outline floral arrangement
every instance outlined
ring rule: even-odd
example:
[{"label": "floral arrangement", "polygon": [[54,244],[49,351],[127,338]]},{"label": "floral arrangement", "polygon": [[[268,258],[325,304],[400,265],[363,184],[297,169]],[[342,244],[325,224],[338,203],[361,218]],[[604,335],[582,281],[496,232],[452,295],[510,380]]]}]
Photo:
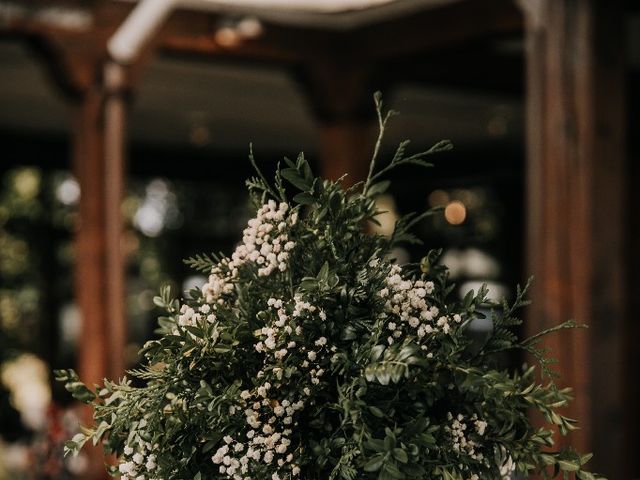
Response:
[{"label": "floral arrangement", "polygon": [[[144,386],[135,386],[129,378],[89,390],[70,369],[56,373],[75,397],[93,406],[95,423],[67,443],[68,452],[77,452],[87,442],[102,443],[106,452],[119,458],[109,471],[125,480],[206,479],[245,480],[397,480],[408,479],[486,480],[538,473],[550,478],[560,475],[586,480],[600,478],[582,468],[590,457],[570,450],[553,450],[552,430],[568,433],[576,423],[557,411],[570,401],[570,390],[536,380],[533,366],[514,373],[496,368],[496,353],[521,348],[538,358],[543,374],[548,375],[548,360],[536,345],[544,334],[575,326],[571,321],[523,341],[513,333],[518,309],[527,303],[520,288],[513,304],[494,305],[492,334],[482,345],[475,344],[466,331],[487,301],[485,288],[455,300],[445,267],[437,264],[438,252],[429,252],[420,264],[396,265],[388,256],[397,243],[418,241],[408,230],[435,210],[402,218],[389,238],[366,233],[367,222],[376,222],[376,199],[390,184],[382,177],[391,169],[407,164],[427,165],[426,156],[451,148],[447,140],[422,153],[406,154],[407,142],[402,142],[391,160],[382,166],[378,158],[382,136],[392,112],[385,113],[378,94],[376,98],[380,132],[367,180],[344,191],[339,182],[316,179],[303,155],[277,169],[273,183],[267,180],[250,157],[258,175],[247,182],[257,212],[244,231],[243,240],[230,257],[203,255],[187,260],[193,267],[210,275],[206,284],[179,301],[165,287],[154,302],[167,313],[159,319],[159,338],[148,342],[141,351],[144,366],[128,373]],[[531,409],[540,411],[550,426],[535,429],[526,413]]]}]

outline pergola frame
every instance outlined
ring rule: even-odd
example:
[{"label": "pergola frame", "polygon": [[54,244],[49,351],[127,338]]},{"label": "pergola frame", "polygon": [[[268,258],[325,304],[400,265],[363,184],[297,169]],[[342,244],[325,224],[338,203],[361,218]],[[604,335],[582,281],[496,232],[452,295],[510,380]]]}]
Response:
[{"label": "pergola frame", "polygon": [[[364,176],[371,129],[370,92],[372,85],[387,85],[405,76],[451,80],[441,71],[429,75],[419,64],[380,78],[371,65],[429,53],[437,57],[439,50],[509,33],[525,36],[527,133],[526,162],[527,274],[534,274],[533,305],[528,312],[527,331],[531,334],[572,317],[592,328],[545,340],[559,359],[562,382],[576,386],[576,398],[568,413],[580,420],[584,428],[570,435],[570,442],[582,451],[595,451],[594,468],[615,479],[632,477],[633,437],[640,433],[625,412],[639,398],[623,384],[635,373],[624,361],[639,361],[623,338],[631,328],[628,319],[627,265],[631,258],[627,213],[628,176],[625,133],[624,1],[616,0],[520,0],[517,5],[509,0],[458,0],[403,17],[346,30],[312,29],[265,23],[263,36],[229,48],[217,44],[212,34],[221,18],[219,13],[175,10],[146,44],[133,64],[124,66],[114,63],[107,51],[108,41],[130,12],[133,4],[115,1],[91,2],[92,28],[79,31],[45,23],[36,16],[17,18],[5,27],[6,32],[37,38],[53,59],[49,67],[60,88],[67,93],[74,112],[73,167],[81,185],[80,226],[76,241],[76,293],[84,320],[79,363],[83,378],[91,383],[122,374],[126,328],[124,305],[124,261],[120,247],[122,228],[120,205],[124,191],[127,94],[135,89],[140,73],[159,49],[213,58],[268,63],[297,72],[318,120],[321,168],[326,176],[335,178],[347,171],[353,180]],[[503,84],[486,72],[469,74],[470,81],[500,88]],[[464,71],[464,62],[440,60],[444,67],[459,75]],[[56,3],[76,8],[82,2],[60,1]],[[600,432],[614,432],[603,438]]]}]

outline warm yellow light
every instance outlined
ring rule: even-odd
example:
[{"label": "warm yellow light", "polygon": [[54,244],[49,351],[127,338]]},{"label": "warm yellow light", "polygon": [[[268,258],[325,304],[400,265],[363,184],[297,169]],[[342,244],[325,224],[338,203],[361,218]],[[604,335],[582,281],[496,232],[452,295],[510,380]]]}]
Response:
[{"label": "warm yellow light", "polygon": [[372,229],[374,232],[384,236],[390,236],[394,231],[396,222],[399,218],[396,208],[396,204],[394,198],[389,194],[384,194],[376,197],[376,208],[384,213],[379,214],[376,219],[380,224],[372,224]]},{"label": "warm yellow light", "polygon": [[453,225],[460,225],[465,221],[466,217],[466,207],[462,202],[458,201],[451,201],[446,207],[444,212],[445,218],[447,222]]},{"label": "warm yellow light", "polygon": [[41,180],[39,172],[33,168],[24,168],[19,170],[14,179],[14,187],[18,195],[28,200],[35,198],[38,194],[40,189],[40,180]]},{"label": "warm yellow light", "polygon": [[224,47],[231,48],[238,46],[241,40],[240,36],[236,29],[230,26],[226,26],[218,29],[215,34],[214,39],[217,44]]}]

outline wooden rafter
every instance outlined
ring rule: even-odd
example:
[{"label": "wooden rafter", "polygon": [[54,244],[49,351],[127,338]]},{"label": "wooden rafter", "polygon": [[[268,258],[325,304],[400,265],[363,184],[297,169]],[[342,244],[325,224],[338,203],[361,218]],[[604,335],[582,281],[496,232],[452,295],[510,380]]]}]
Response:
[{"label": "wooden rafter", "polygon": [[[293,63],[307,61],[321,55],[328,55],[335,58],[359,58],[364,62],[376,61],[389,58],[416,54],[448,46],[464,44],[491,35],[522,30],[521,16],[510,0],[490,0],[479,2],[472,0],[461,0],[410,15],[349,30],[313,29],[265,22],[264,34],[256,39],[244,41],[234,47],[225,47],[215,41],[214,34],[224,17],[221,13],[201,12],[182,9],[173,13],[163,28],[156,45],[172,51],[203,54],[212,57]],[[96,50],[105,52],[106,42],[130,12],[132,4],[113,1],[97,1],[90,3],[87,12],[92,16],[92,26],[87,29],[65,28],[63,24],[46,23],[37,15],[27,15],[13,19],[3,26],[4,31],[43,36],[69,48],[78,54],[96,55]],[[37,5],[46,2],[28,2]]]}]

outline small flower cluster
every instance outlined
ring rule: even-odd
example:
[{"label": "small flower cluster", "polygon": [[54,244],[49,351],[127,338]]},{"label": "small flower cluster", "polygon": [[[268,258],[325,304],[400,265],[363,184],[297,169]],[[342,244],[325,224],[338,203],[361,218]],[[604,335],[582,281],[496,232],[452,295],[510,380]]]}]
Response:
[{"label": "small flower cluster", "polygon": [[[150,442],[140,441],[133,446],[127,444],[124,448],[124,454],[120,459],[118,467],[122,480],[156,480],[153,474],[157,467],[155,454],[151,453],[154,449]],[[144,420],[141,420],[142,426],[144,426]]]},{"label": "small flower cluster", "polygon": [[293,211],[286,215],[290,210],[289,204],[283,202],[279,204],[271,200],[258,210],[256,217],[249,220],[247,228],[243,232],[243,243],[239,245],[233,253],[230,259],[224,258],[212,270],[207,283],[201,288],[206,302],[214,305],[224,303],[224,296],[232,293],[234,289],[233,283],[237,278],[240,267],[249,261],[258,265],[258,276],[265,277],[276,271],[285,272],[290,252],[295,246],[295,242],[289,240],[288,230],[297,223],[297,211]]},{"label": "small flower cluster", "polygon": [[280,475],[278,471],[289,477],[299,475],[300,467],[294,463],[294,454],[291,450],[291,438],[294,413],[304,408],[304,402],[300,400],[293,402],[288,399],[279,399],[271,398],[270,393],[272,386],[267,382],[252,393],[246,389],[240,394],[247,404],[244,413],[248,429],[245,434],[246,439],[224,436],[224,443],[212,457],[212,463],[219,465],[219,473],[233,480],[250,480],[252,475],[259,471],[261,467],[267,467],[275,463],[279,468],[272,475],[272,480],[280,480]]},{"label": "small flower cluster", "polygon": [[[240,393],[247,427],[246,440],[226,436],[224,440],[225,444],[219,448],[212,458],[213,462],[219,466],[219,472],[233,480],[250,480],[252,472],[258,471],[261,466],[276,464],[279,468],[271,475],[273,480],[299,475],[300,468],[295,462],[291,444],[292,427],[298,424],[294,415],[305,407],[306,401],[296,395],[283,393],[292,384],[299,388],[305,377],[303,371],[308,370],[307,380],[312,385],[318,385],[325,371],[316,364],[320,359],[320,353],[326,351],[327,339],[321,336],[312,341],[315,349],[309,350],[303,346],[305,334],[302,326],[305,319],[325,321],[326,316],[323,310],[304,300],[301,295],[296,295],[291,303],[286,303],[281,299],[269,298],[267,302],[268,312],[272,312],[272,320],[256,332],[259,338],[254,347],[257,352],[264,354],[264,366],[256,375],[257,384],[252,391],[246,389]],[[298,366],[288,369],[288,377],[284,376],[286,362],[294,349],[307,358]],[[307,386],[297,390],[309,398],[312,394],[312,389]]]},{"label": "small flower cluster", "polygon": [[[451,423],[445,426],[445,430],[451,437],[452,447],[455,452],[463,453],[480,462],[484,461],[484,455],[477,451],[481,446],[473,440],[467,438],[467,433],[468,425],[463,414],[459,414],[455,417],[449,412],[446,419]],[[475,433],[479,436],[483,436],[487,426],[487,422],[478,419],[475,413],[470,419],[474,426]]]},{"label": "small flower cluster", "polygon": [[243,233],[243,242],[234,252],[229,266],[234,276],[238,267],[248,261],[253,262],[260,266],[258,270],[258,276],[267,276],[277,269],[282,272],[286,270],[290,250],[294,248],[295,243],[289,240],[287,229],[296,224],[297,220],[297,212],[293,212],[289,216],[285,216],[290,206],[283,202],[278,205],[275,201],[271,200],[258,210],[257,216],[248,222],[248,226]]},{"label": "small flower cluster", "polygon": [[[389,331],[387,341],[390,345],[409,335],[417,335],[418,339],[423,339],[434,332],[439,331],[445,334],[449,334],[451,330],[451,322],[460,323],[462,319],[460,315],[456,314],[451,317],[443,315],[438,317],[440,310],[434,305],[429,305],[426,297],[434,291],[434,283],[430,281],[403,279],[402,268],[397,265],[392,265],[384,288],[379,292],[379,296],[386,300],[384,312],[379,317],[386,321],[386,326]],[[422,349],[427,349],[424,344]]]},{"label": "small flower cluster", "polygon": [[[177,319],[177,324],[183,327],[201,325],[204,320],[212,325],[216,320],[216,316],[209,304],[204,303],[197,307],[197,311],[187,304],[183,304],[180,309],[180,314]],[[220,333],[218,329],[214,327],[211,331],[211,342],[215,344],[219,338]],[[194,340],[198,341],[197,337],[190,332],[187,334]],[[173,331],[174,336],[178,334],[178,328],[174,326]]]},{"label": "small flower cluster", "polygon": [[[327,347],[327,339],[323,336],[315,337],[310,333],[304,331],[303,326],[305,319],[311,319],[312,323],[319,320],[320,324],[326,320],[326,313],[321,309],[304,300],[300,294],[296,294],[291,305],[285,305],[281,299],[270,298],[266,303],[271,310],[275,310],[275,320],[261,329],[259,333],[262,339],[255,344],[256,351],[266,354],[264,362],[267,369],[271,371],[277,381],[283,381],[283,365],[289,357],[292,350],[296,350],[299,356],[306,357],[299,365],[293,366],[294,371],[308,371],[309,380],[312,385],[318,385],[325,372],[320,366],[322,354],[336,349]],[[304,387],[302,392],[308,396],[312,395],[309,387]],[[256,375],[260,378],[265,375],[265,368]],[[317,348],[307,348],[311,345]],[[287,313],[289,309],[291,313]]]},{"label": "small flower cluster", "polygon": [[500,455],[499,455],[502,459],[499,469],[499,472],[503,480],[511,480],[512,476],[516,469],[516,463],[514,462],[512,457],[504,447],[505,446],[501,446],[500,449]]},{"label": "small flower cluster", "polygon": [[203,319],[210,323],[215,322],[216,318],[215,314],[213,313],[210,305],[205,303],[199,306],[197,311],[193,308],[184,303],[181,307],[180,312],[177,322],[180,326],[194,326],[202,322]]}]

